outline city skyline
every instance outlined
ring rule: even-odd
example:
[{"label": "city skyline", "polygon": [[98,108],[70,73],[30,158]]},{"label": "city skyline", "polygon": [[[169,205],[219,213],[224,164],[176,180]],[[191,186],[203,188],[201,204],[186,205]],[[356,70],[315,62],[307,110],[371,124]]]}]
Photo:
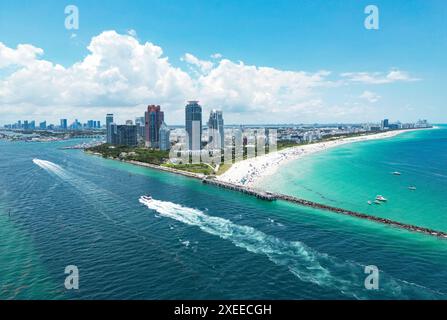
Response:
[{"label": "city skyline", "polygon": [[[363,25],[365,1],[353,1],[342,4],[317,2],[313,5],[276,2],[266,2],[262,8],[247,4],[241,5],[234,11],[236,3],[232,1],[222,2],[218,20],[213,11],[214,5],[201,3],[200,10],[195,5],[179,4],[179,10],[171,11],[168,4],[155,1],[136,8],[134,4],[112,4],[105,8],[97,3],[77,2],[81,16],[79,30],[64,29],[64,6],[44,1],[38,5],[31,2],[29,12],[18,11],[19,4],[3,4],[9,15],[0,19],[0,85],[0,125],[11,123],[17,119],[31,117],[37,121],[57,122],[61,113],[68,118],[98,118],[107,112],[116,113],[118,123],[140,116],[140,110],[149,102],[163,106],[170,115],[170,125],[182,125],[184,100],[201,100],[205,115],[215,108],[225,112],[227,123],[256,124],[279,123],[355,123],[376,121],[384,115],[404,122],[428,118],[435,123],[447,122],[442,86],[446,76],[438,70],[447,67],[441,53],[446,51],[447,43],[439,30],[445,30],[446,22],[437,12],[444,10],[440,2],[404,2],[407,9],[403,14],[397,4],[377,1],[381,19],[380,30],[366,30]],[[181,22],[171,23],[181,12],[201,19],[201,27],[190,26],[190,32],[179,41],[179,33],[183,34]],[[40,32],[26,33],[21,26],[25,21],[36,26]],[[423,13],[430,14],[433,19],[420,21],[414,17]],[[250,12],[252,22],[248,27],[242,17]],[[152,23],[142,18],[145,12],[152,12]],[[264,24],[267,11],[272,22],[267,30]],[[123,10],[127,19],[114,19]],[[43,12],[49,17],[47,21],[38,21]],[[234,14],[231,24],[221,17],[227,17]],[[201,37],[207,39],[199,44],[195,40]],[[319,5],[323,11],[315,18]],[[407,29],[397,28],[403,22]],[[99,19],[90,19],[91,15],[98,15]],[[336,24],[341,18],[345,24]],[[5,31],[14,29],[14,35]],[[216,30],[215,21],[221,28]]]}]

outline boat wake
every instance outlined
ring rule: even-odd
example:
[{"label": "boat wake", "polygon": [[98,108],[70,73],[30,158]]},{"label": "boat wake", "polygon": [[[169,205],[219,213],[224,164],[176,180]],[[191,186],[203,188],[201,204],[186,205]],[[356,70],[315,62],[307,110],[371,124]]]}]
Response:
[{"label": "boat wake", "polygon": [[57,175],[58,176],[62,178],[67,178],[67,175],[65,171],[58,165],[52,162],[44,160],[38,159],[33,159],[33,163],[46,170]]},{"label": "boat wake", "polygon": [[[207,233],[230,241],[238,247],[243,248],[250,252],[267,256],[269,260],[278,265],[283,266],[302,281],[313,283],[319,286],[337,290],[347,296],[358,299],[365,299],[374,297],[374,293],[365,289],[364,284],[365,277],[364,266],[353,262],[343,261],[316,251],[299,241],[286,241],[267,234],[252,227],[236,224],[229,220],[214,216],[210,216],[199,210],[182,206],[178,204],[141,197],[139,201],[150,209],[154,210],[161,216],[173,219],[188,225],[195,226]],[[377,297],[383,297],[403,299],[407,297],[435,297],[439,294],[427,288],[405,282],[380,273],[380,289]]]}]

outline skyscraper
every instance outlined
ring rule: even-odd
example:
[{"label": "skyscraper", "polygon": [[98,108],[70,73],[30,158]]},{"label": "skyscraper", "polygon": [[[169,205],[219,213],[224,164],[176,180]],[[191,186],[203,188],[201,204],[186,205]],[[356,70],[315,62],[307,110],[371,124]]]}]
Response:
[{"label": "skyscraper", "polygon": [[119,125],[111,124],[111,137],[112,143],[116,145],[137,146],[138,142],[137,137],[137,126],[135,125]]},{"label": "skyscraper", "polygon": [[67,119],[61,119],[60,122],[60,128],[63,130],[67,130],[68,125],[67,124]]},{"label": "skyscraper", "polygon": [[222,111],[217,110],[213,109],[210,113],[208,124],[208,144],[209,148],[216,150],[217,149],[224,149],[224,122],[222,114]]},{"label": "skyscraper", "polygon": [[137,132],[139,139],[145,139],[145,117],[136,117],[135,120],[135,124],[137,127]]},{"label": "skyscraper", "polygon": [[107,114],[106,117],[106,139],[107,143],[112,144],[112,136],[111,125],[113,122],[113,114]]},{"label": "skyscraper", "polygon": [[155,148],[159,148],[159,131],[162,124],[164,120],[164,112],[162,112],[159,105],[149,105],[145,114],[145,139],[147,147]]},{"label": "skyscraper", "polygon": [[382,119],[381,126],[382,130],[388,128],[389,126],[389,121],[388,119],[384,119],[383,121]]},{"label": "skyscraper", "polygon": [[164,121],[163,121],[159,131],[159,139],[160,137],[159,144],[159,149],[165,151],[170,150],[171,145],[170,144],[170,130]]},{"label": "skyscraper", "polygon": [[199,101],[189,101],[185,108],[185,120],[186,138],[188,149],[191,151],[201,151],[202,122],[202,109],[198,102]]},{"label": "skyscraper", "polygon": [[47,128],[47,124],[46,121],[44,121],[39,124],[39,129],[44,130],[48,129]]}]

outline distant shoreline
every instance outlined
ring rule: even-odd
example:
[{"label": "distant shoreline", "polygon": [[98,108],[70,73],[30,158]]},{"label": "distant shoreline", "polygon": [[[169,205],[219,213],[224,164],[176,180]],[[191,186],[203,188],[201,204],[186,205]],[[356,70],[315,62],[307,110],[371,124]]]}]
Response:
[{"label": "distant shoreline", "polygon": [[262,189],[261,185],[263,178],[273,175],[281,166],[291,161],[300,159],[300,158],[336,147],[347,144],[358,142],[374,140],[391,138],[406,132],[431,129],[436,129],[437,127],[430,128],[408,129],[390,131],[345,138],[292,147],[269,154],[258,157],[247,159],[233,164],[230,169],[216,178],[220,181],[250,187],[257,187]]}]

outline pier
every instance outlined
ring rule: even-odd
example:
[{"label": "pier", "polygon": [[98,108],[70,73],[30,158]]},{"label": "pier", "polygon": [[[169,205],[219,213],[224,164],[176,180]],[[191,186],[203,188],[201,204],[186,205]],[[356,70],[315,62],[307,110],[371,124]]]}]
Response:
[{"label": "pier", "polygon": [[235,191],[242,192],[242,193],[251,195],[263,200],[269,201],[273,201],[277,199],[277,195],[274,194],[269,192],[261,191],[246,187],[237,185],[208,178],[204,178],[202,181],[203,183],[217,186]]},{"label": "pier", "polygon": [[209,178],[205,178],[201,180],[204,183],[213,185],[227,189],[240,192],[254,196],[260,199],[270,201],[281,200],[307,207],[346,215],[383,224],[413,232],[416,232],[445,239],[447,239],[447,232],[438,231],[432,229],[404,223],[363,213],[327,205],[311,201],[288,195],[257,190],[255,189],[220,181]]}]

